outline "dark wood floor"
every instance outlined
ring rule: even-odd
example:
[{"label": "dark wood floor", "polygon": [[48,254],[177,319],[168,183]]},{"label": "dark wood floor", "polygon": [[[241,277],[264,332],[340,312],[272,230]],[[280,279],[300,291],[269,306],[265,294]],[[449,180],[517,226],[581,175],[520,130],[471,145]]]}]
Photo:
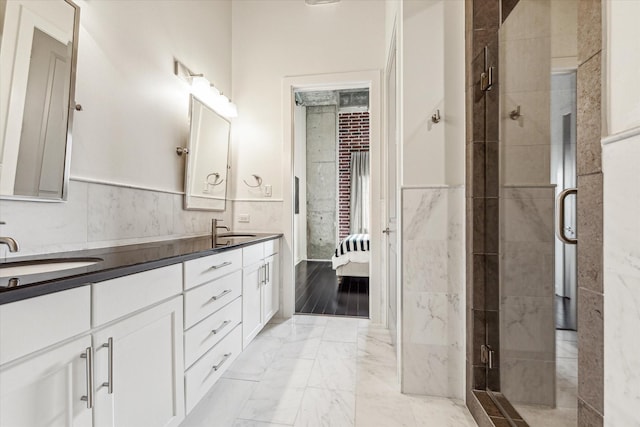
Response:
[{"label": "dark wood floor", "polygon": [[369,278],[343,278],[343,283],[338,285],[337,276],[331,266],[331,262],[319,261],[302,261],[296,267],[296,287],[295,291],[296,299],[295,312],[300,313],[353,316],[369,318]]}]

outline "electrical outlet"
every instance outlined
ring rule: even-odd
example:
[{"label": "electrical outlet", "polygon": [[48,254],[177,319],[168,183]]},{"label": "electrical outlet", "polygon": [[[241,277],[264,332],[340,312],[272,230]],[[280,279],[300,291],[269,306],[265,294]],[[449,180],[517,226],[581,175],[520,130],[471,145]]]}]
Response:
[{"label": "electrical outlet", "polygon": [[243,223],[249,223],[250,221],[250,215],[248,214],[240,214],[239,217],[238,222]]},{"label": "electrical outlet", "polygon": [[271,197],[272,195],[272,185],[266,185],[264,186],[265,196],[267,197]]}]

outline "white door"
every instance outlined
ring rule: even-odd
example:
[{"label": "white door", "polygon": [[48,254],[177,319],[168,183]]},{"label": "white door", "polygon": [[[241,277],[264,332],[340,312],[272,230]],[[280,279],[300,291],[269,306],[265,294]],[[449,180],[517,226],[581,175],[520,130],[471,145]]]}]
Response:
[{"label": "white door", "polygon": [[278,310],[279,306],[279,284],[278,280],[279,274],[278,268],[279,262],[279,258],[278,254],[275,254],[265,259],[266,273],[266,281],[263,287],[263,311],[264,315],[263,322],[265,324],[269,321]]},{"label": "white door", "polygon": [[[167,302],[121,321],[94,334],[95,352],[95,426],[100,427],[177,426],[185,417],[184,400],[183,325],[182,297],[177,297]],[[111,347],[105,346],[111,343]]]},{"label": "white door", "polygon": [[88,396],[87,359],[82,357],[88,348],[91,353],[91,337],[87,335],[62,346],[55,348],[40,355],[0,370],[0,425],[22,427],[40,426],[53,427],[87,427],[92,425],[92,410],[82,398]]},{"label": "white door", "polygon": [[398,239],[397,226],[397,138],[396,131],[397,127],[396,120],[396,52],[395,48],[391,51],[387,74],[387,144],[386,155],[387,159],[386,170],[386,216],[387,220],[386,237],[386,256],[387,264],[386,279],[388,286],[388,311],[389,327],[393,342],[397,342],[398,305],[397,260],[397,244]]},{"label": "white door", "polygon": [[243,319],[242,323],[243,333],[243,347],[244,349],[262,328],[263,322],[261,293],[264,276],[264,264],[261,262],[248,266],[243,269]]}]

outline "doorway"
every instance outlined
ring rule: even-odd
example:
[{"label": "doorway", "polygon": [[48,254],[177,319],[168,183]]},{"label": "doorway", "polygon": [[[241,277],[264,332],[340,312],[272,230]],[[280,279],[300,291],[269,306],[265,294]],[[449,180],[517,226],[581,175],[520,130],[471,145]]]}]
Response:
[{"label": "doorway", "polygon": [[371,260],[369,274],[369,317],[374,325],[387,326],[387,285],[382,275],[383,265],[381,256],[382,246],[381,204],[383,200],[381,193],[381,162],[380,157],[382,126],[382,104],[381,71],[374,70],[327,74],[286,77],[283,81],[283,103],[284,161],[283,166],[291,173],[285,174],[284,187],[289,189],[289,197],[284,197],[283,210],[284,236],[282,250],[282,293],[281,316],[287,318],[295,314],[295,296],[294,197],[295,182],[294,167],[295,149],[294,145],[296,129],[294,125],[295,101],[294,92],[302,90],[336,90],[360,88],[369,88],[370,143],[370,162],[371,170],[370,191],[371,197],[369,201],[371,214],[370,221],[371,232],[370,242]]},{"label": "doorway", "polygon": [[297,89],[294,93],[294,219],[295,313],[369,317],[369,274],[370,256],[369,225],[370,211],[370,143],[369,88],[351,88],[336,90],[321,90]]}]

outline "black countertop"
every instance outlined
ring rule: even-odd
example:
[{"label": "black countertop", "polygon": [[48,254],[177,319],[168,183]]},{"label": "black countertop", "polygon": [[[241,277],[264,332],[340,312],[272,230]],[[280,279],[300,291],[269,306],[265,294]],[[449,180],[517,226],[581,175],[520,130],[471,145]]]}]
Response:
[{"label": "black countertop", "polygon": [[170,265],[261,242],[281,238],[282,234],[251,233],[256,237],[229,238],[220,235],[214,243],[211,236],[199,237],[153,242],[141,244],[64,252],[53,254],[11,258],[0,264],[0,270],[8,264],[27,263],[44,259],[60,259],[99,258],[103,260],[93,265],[64,270],[20,276],[13,278],[0,278],[0,304],[4,304],[86,285]]}]

